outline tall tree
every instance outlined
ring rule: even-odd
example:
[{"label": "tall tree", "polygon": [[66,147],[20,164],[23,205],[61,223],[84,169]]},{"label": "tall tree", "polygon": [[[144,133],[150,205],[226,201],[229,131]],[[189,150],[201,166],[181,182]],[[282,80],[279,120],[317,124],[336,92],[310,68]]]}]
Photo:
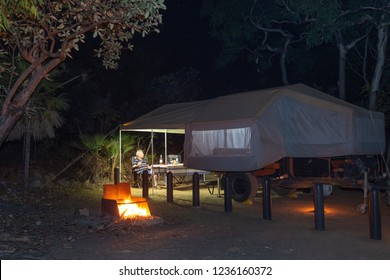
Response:
[{"label": "tall tree", "polygon": [[[315,19],[308,28],[307,42],[310,46],[315,45],[319,45],[325,42],[330,42],[337,46],[339,54],[339,78],[338,80],[339,96],[342,100],[346,98],[346,63],[348,60],[347,56],[351,49],[355,49],[361,41],[366,43],[364,44],[365,50],[360,58],[363,60],[360,64],[364,65],[361,75],[366,83],[370,83],[369,108],[374,110],[376,105],[376,95],[380,88],[380,83],[384,68],[388,36],[387,28],[390,15],[390,10],[389,1],[377,0],[367,2],[366,0],[345,1],[339,0],[319,1],[303,0],[300,8],[307,10],[310,15]],[[369,41],[364,39],[371,39],[373,31],[376,30],[376,46],[374,52],[374,69],[371,71],[372,75],[372,79],[368,79],[367,68],[367,48]]]},{"label": "tall tree", "polygon": [[64,94],[55,94],[56,85],[50,82],[46,82],[40,84],[36,90],[36,92],[29,101],[24,111],[23,115],[11,131],[6,141],[18,140],[23,139],[24,143],[23,147],[24,165],[24,186],[27,191],[29,185],[30,155],[31,140],[37,141],[47,137],[52,139],[55,135],[55,129],[61,127],[65,123],[61,113],[68,109],[68,101]]},{"label": "tall tree", "polygon": [[[57,90],[78,77],[76,77],[64,83],[60,84],[52,81],[53,78],[58,80],[60,72],[59,70],[52,72],[49,79],[42,80],[36,89],[33,96],[30,98],[22,116],[11,131],[6,140],[11,141],[19,140],[23,139],[24,174],[24,186],[27,191],[29,183],[30,153],[31,140],[38,141],[44,138],[54,138],[55,134],[55,129],[61,127],[64,121],[62,116],[62,112],[68,109],[68,100],[64,94],[58,94]],[[28,65],[23,60],[16,63],[18,72],[22,72]],[[8,82],[11,78],[3,75],[0,80],[0,83]]]},{"label": "tall tree", "polygon": [[345,100],[346,98],[346,66],[348,53],[361,41],[368,36],[370,29],[367,25],[366,20],[362,17],[360,13],[350,13],[345,11],[351,10],[355,10],[356,7],[360,7],[362,1],[356,1],[352,2],[348,1],[333,0],[325,1],[317,1],[303,0],[302,5],[297,8],[306,11],[314,19],[307,27],[306,41],[309,47],[317,46],[326,43],[330,43],[336,46],[338,51],[338,78],[337,85],[339,98]]},{"label": "tall tree", "polygon": [[0,14],[2,25],[0,32],[1,44],[0,48],[7,52],[10,57],[20,55],[25,61],[29,63],[29,67],[19,75],[15,83],[9,85],[4,96],[0,100],[2,106],[0,114],[0,146],[13,127],[22,115],[30,97],[41,81],[67,58],[71,57],[71,52],[78,49],[80,44],[84,43],[87,34],[91,33],[93,38],[100,38],[100,46],[96,51],[96,55],[102,58],[105,68],[116,68],[121,52],[124,47],[132,49],[131,43],[135,33],[139,33],[143,36],[154,31],[158,31],[157,27],[162,21],[161,9],[165,9],[164,0],[109,0],[105,1],[87,0],[74,1],[66,0],[56,0],[52,1],[46,0],[39,1],[29,0],[36,11],[25,13],[26,8],[19,6],[12,5],[13,1],[1,1]]},{"label": "tall tree", "polygon": [[271,68],[275,57],[278,57],[282,83],[285,85],[289,84],[287,65],[288,65],[289,52],[293,44],[301,42],[303,30],[310,18],[305,13],[299,14],[295,10],[296,1],[274,0],[259,1],[257,0],[247,1],[231,0],[233,1],[213,0],[205,0],[203,7],[203,14],[210,17],[210,23],[212,30],[212,35],[223,42],[224,49],[222,52],[223,62],[232,62],[240,55],[246,52],[251,60],[259,65],[259,69],[267,69]]},{"label": "tall tree", "polygon": [[389,1],[384,1],[383,6],[378,8],[379,13],[375,12],[376,16],[374,15],[370,18],[374,25],[377,32],[376,58],[375,67],[370,87],[369,102],[369,109],[374,110],[376,109],[377,97],[379,91],[381,87],[381,81],[384,69],[386,58],[387,47],[389,35],[390,35],[388,30],[389,26],[390,18],[390,5]]}]

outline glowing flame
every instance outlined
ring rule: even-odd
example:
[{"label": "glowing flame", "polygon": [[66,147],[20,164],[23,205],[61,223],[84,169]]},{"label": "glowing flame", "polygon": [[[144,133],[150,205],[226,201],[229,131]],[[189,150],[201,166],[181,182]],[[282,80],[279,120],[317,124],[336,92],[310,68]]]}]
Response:
[{"label": "glowing flame", "polygon": [[[121,182],[123,183],[111,184],[107,184],[103,186],[103,199],[108,200],[115,200],[119,212],[115,211],[114,215],[118,215],[118,212],[121,219],[128,219],[140,217],[146,217],[151,216],[148,204],[145,198],[139,197],[132,197],[131,195],[130,182]],[[113,214],[113,213],[105,208],[108,213]]]},{"label": "glowing flame", "polygon": [[[324,212],[327,214],[334,214],[342,212],[342,210],[340,210],[334,207],[330,206],[324,206]],[[300,212],[307,213],[314,213],[315,211],[314,207],[312,206],[303,206],[305,207],[300,207],[296,209]]]},{"label": "glowing flame", "polygon": [[143,200],[136,201],[130,200],[125,200],[122,202],[118,203],[118,207],[119,213],[121,218],[126,219],[134,218],[140,216],[144,217],[151,216],[149,208],[147,202]]}]

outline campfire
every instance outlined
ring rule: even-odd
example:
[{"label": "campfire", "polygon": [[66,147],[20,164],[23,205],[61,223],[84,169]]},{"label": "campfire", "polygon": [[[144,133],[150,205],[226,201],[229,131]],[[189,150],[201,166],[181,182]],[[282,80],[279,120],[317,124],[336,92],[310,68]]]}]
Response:
[{"label": "campfire", "polygon": [[131,192],[130,183],[123,182],[125,183],[111,184],[107,184],[103,186],[102,212],[110,215],[119,217],[122,219],[129,219],[141,217],[149,217],[151,216],[148,204],[145,198],[137,197],[132,197]]},{"label": "campfire", "polygon": [[151,216],[148,205],[146,201],[136,201],[126,200],[123,202],[117,202],[120,217],[127,219],[128,218],[132,218],[142,216]]}]

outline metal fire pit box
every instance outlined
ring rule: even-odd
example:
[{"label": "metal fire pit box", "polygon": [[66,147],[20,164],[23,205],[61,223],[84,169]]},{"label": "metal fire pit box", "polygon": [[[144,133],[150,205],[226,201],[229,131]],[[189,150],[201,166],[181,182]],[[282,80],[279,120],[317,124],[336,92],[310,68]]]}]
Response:
[{"label": "metal fire pit box", "polygon": [[[150,216],[150,211],[147,202],[145,198],[131,196],[131,190],[129,182],[123,182],[115,184],[104,184],[103,189],[102,207],[101,209],[103,214],[106,214],[117,217],[121,217],[126,214],[127,209],[123,210],[127,206],[132,206],[128,209],[133,209],[137,208],[142,209],[143,216]],[[131,213],[127,213],[127,214],[131,215]]]}]

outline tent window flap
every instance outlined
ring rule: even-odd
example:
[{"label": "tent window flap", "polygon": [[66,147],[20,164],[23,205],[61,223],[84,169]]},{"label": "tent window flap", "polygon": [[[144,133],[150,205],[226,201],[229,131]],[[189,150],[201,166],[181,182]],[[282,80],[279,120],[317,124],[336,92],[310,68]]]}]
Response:
[{"label": "tent window flap", "polygon": [[191,131],[192,144],[190,154],[190,156],[242,156],[251,152],[251,127],[244,127],[242,128],[233,128],[210,130],[195,130]]}]

